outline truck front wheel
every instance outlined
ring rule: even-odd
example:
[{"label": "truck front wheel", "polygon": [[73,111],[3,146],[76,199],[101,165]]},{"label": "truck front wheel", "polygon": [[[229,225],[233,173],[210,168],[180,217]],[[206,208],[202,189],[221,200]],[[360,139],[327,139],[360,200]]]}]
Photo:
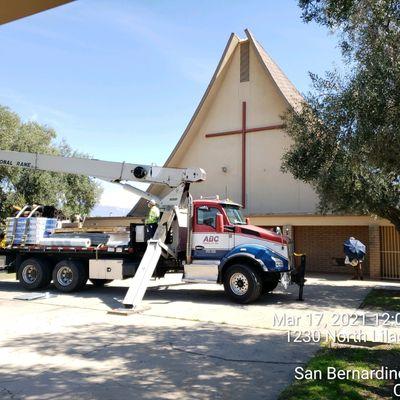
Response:
[{"label": "truck front wheel", "polygon": [[84,264],[78,261],[74,260],[62,260],[54,267],[53,274],[53,282],[57,289],[63,292],[72,292],[81,289],[85,285],[88,278],[87,269]]},{"label": "truck front wheel", "polygon": [[270,281],[266,280],[267,281],[263,281],[262,293],[268,293],[273,291],[277,286],[279,282],[279,280]]},{"label": "truck front wheel", "polygon": [[262,282],[262,292],[263,294],[271,292],[276,288],[280,280],[280,274],[278,273],[269,272],[269,273],[264,274]]},{"label": "truck front wheel", "polygon": [[249,303],[256,300],[260,297],[262,289],[262,283],[259,274],[247,265],[236,264],[229,267],[225,273],[223,281],[226,294],[234,301],[242,304]]},{"label": "truck front wheel", "polygon": [[28,290],[32,290],[41,289],[46,287],[50,284],[51,280],[51,269],[49,264],[44,260],[34,258],[30,258],[22,262],[18,271],[19,281],[24,288]]}]

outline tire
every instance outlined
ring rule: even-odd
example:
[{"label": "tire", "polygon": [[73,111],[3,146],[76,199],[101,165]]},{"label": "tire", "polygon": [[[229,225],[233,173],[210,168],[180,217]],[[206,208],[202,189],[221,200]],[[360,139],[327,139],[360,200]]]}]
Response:
[{"label": "tire", "polygon": [[34,290],[46,288],[50,284],[51,280],[51,268],[49,264],[46,260],[34,258],[30,258],[22,262],[18,270],[18,277],[19,281],[23,287],[27,290]]},{"label": "tire", "polygon": [[279,280],[264,280],[262,284],[262,293],[265,294],[273,291],[277,286],[279,282]]},{"label": "tire", "polygon": [[84,287],[86,283],[88,278],[88,274],[87,267],[81,262],[74,260],[62,260],[54,267],[53,274],[53,282],[56,287],[59,291],[66,292],[71,292],[76,291]]},{"label": "tire", "polygon": [[223,281],[226,294],[235,302],[244,304],[252,302],[256,300],[260,297],[262,289],[262,282],[260,276],[254,269],[247,265],[243,264],[236,264],[229,267],[225,273]]},{"label": "tire", "polygon": [[114,280],[110,279],[89,279],[92,284],[97,287],[102,287],[107,284],[112,282]]}]

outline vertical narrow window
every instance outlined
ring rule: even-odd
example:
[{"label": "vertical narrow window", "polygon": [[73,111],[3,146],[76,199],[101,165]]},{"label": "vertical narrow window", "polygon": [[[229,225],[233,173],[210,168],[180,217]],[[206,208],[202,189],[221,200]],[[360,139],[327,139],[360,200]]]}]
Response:
[{"label": "vertical narrow window", "polygon": [[245,82],[249,81],[249,41],[245,41],[247,42],[242,42],[240,45],[240,82]]}]

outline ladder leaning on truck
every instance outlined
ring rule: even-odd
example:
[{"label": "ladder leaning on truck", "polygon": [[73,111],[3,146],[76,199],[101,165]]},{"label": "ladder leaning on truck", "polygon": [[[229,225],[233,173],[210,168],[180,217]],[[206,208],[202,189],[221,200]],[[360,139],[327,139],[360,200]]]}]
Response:
[{"label": "ladder leaning on truck", "polygon": [[[242,217],[240,205],[227,201],[203,199],[193,201],[189,192],[190,184],[205,180],[206,174],[201,168],[172,168],[67,157],[7,151],[0,150],[0,165],[89,176],[119,184],[131,192],[157,204],[161,211],[161,217],[154,235],[147,238],[145,227],[140,224],[131,226],[129,246],[115,247],[103,244],[96,246],[59,246],[56,234],[51,245],[42,244],[18,245],[8,244],[0,253],[6,255],[6,267],[17,272],[17,277],[25,288],[32,290],[46,287],[52,280],[58,289],[65,292],[77,290],[84,286],[88,278],[100,283],[112,279],[133,278],[123,301],[125,307],[135,309],[139,306],[152,276],[161,276],[171,270],[184,272],[184,280],[191,282],[216,282],[224,284],[225,291],[234,300],[241,303],[253,302],[262,294],[273,290],[280,280],[285,286],[292,281],[298,283],[293,260],[293,245],[289,237],[251,225]],[[166,185],[170,189],[165,196],[159,197],[130,185],[129,181]]]}]

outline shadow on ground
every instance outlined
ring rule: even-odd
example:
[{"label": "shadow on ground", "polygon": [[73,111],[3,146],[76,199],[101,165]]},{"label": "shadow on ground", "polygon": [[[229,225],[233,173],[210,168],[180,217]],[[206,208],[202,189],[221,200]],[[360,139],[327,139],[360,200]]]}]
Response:
[{"label": "shadow on ground", "polygon": [[[231,303],[226,297],[221,287],[214,285],[179,285],[160,282],[161,286],[149,288],[144,299],[154,309],[154,316],[144,314],[127,317],[111,316],[103,312],[106,307],[118,307],[127,290],[127,286],[112,286],[99,289],[89,284],[82,292],[62,295],[42,301],[32,302],[27,306],[11,299],[22,292],[19,283],[10,281],[0,281],[0,296],[4,301],[2,322],[11,326],[0,339],[0,399],[44,400],[55,399],[177,399],[276,399],[279,393],[293,378],[294,368],[307,361],[318,348],[318,344],[299,344],[287,343],[286,332],[253,328],[279,310],[287,312],[300,311],[304,313],[334,308],[357,308],[374,283],[368,282],[352,282],[345,276],[310,276],[304,290],[305,302],[297,302],[297,286],[291,286],[287,293],[280,288],[275,292],[264,296],[256,303],[244,306]],[[19,310],[18,319],[10,308],[14,306]],[[214,317],[221,322],[208,323],[199,321],[208,321]],[[60,294],[50,286],[49,292]]]},{"label": "shadow on ground", "polygon": [[0,398],[5,399],[123,399],[156,399],[169,398],[218,399],[275,399],[284,386],[291,380],[295,366],[304,363],[316,349],[317,345],[288,345],[280,333],[255,333],[232,327],[194,324],[190,326],[161,327],[95,325],[77,327],[70,332],[18,337],[2,343],[2,348],[11,350],[4,352],[0,362]]}]

